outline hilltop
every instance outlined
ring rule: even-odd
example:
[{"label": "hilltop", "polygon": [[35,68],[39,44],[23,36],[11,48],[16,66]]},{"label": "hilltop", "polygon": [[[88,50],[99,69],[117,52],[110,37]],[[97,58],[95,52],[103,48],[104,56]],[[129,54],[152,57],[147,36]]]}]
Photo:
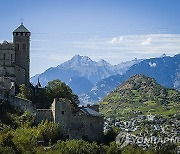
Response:
[{"label": "hilltop", "polygon": [[131,77],[117,88],[104,98],[100,104],[100,111],[107,117],[125,118],[129,118],[140,115],[145,115],[150,114],[157,115],[165,117],[169,117],[170,116],[178,113],[180,109],[179,102],[180,104],[180,92],[177,91],[172,89],[168,89],[158,84],[153,78],[147,77],[143,75],[136,75]]}]

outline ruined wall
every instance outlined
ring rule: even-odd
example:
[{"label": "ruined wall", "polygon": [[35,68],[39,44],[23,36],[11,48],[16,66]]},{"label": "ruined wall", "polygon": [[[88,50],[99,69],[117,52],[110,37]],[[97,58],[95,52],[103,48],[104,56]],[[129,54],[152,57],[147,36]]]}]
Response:
[{"label": "ruined wall", "polygon": [[36,119],[36,123],[39,123],[44,120],[45,121],[46,120],[54,122],[53,114],[51,109],[37,109]]},{"label": "ruined wall", "polygon": [[55,99],[52,105],[52,108],[54,120],[55,122],[60,123],[61,129],[63,130],[63,134],[66,135],[68,132],[69,127],[70,129],[71,119],[72,114],[71,109],[71,105],[69,100],[62,99],[56,100],[58,99]]},{"label": "ruined wall", "polygon": [[98,141],[102,140],[103,134],[103,126],[104,122],[103,117],[97,117],[91,116],[84,114],[79,114],[81,115],[76,115],[72,117],[71,122],[70,136],[69,137],[73,139],[74,138],[78,138],[76,139],[83,138],[88,139],[92,141]]},{"label": "ruined wall", "polygon": [[32,102],[26,99],[24,99],[16,96],[14,97],[10,97],[10,99],[9,100],[11,105],[18,108],[19,109],[24,112],[27,111],[34,115],[36,115],[37,111],[36,108],[32,103]]},{"label": "ruined wall", "polygon": [[37,123],[41,122],[42,120],[46,120],[53,121],[57,123],[59,123],[63,133],[63,136],[68,138],[71,139],[87,139],[91,141],[101,141],[103,136],[103,128],[104,120],[102,116],[93,116],[85,113],[81,110],[80,109],[76,112],[72,112],[71,107],[70,101],[63,99],[55,99],[53,103],[52,104],[52,109],[37,109],[36,120]]}]

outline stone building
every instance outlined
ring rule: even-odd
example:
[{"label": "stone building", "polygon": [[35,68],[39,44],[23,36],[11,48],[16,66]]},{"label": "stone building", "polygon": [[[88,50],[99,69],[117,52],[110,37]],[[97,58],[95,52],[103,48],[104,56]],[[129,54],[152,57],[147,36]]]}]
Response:
[{"label": "stone building", "polygon": [[56,100],[58,99],[54,99],[51,109],[37,109],[36,120],[37,123],[41,122],[42,120],[46,120],[53,121],[60,124],[62,131],[63,135],[65,138],[74,139],[84,139],[92,141],[101,141],[103,136],[103,130],[104,120],[100,113],[96,110],[97,111],[93,110],[96,108],[97,110],[97,105],[94,109],[94,106],[89,106],[89,105],[85,107],[84,106],[73,109],[70,101],[62,99]]},{"label": "stone building", "polygon": [[[98,106],[77,107],[73,108],[70,101],[61,99],[57,100],[56,98],[54,101],[51,109],[36,109],[36,105],[33,105],[31,101],[24,99],[15,96],[15,87],[24,84],[31,89],[29,80],[30,54],[30,37],[31,33],[25,28],[22,23],[17,29],[13,31],[13,42],[9,42],[5,41],[2,43],[0,43],[0,99],[8,99],[11,105],[18,108],[24,112],[28,111],[36,116],[36,122],[38,123],[43,120],[47,120],[55,122],[60,124],[62,131],[63,137],[71,139],[87,139],[93,141],[101,141],[103,134],[103,125],[104,123],[103,118],[98,112]],[[38,79],[38,84],[34,88],[35,92],[35,96],[38,97],[41,85]]]},{"label": "stone building", "polygon": [[9,42],[5,41],[2,43],[0,43],[0,89],[8,89],[13,85],[11,84],[15,84],[18,86],[22,84],[25,84],[28,88],[29,86],[29,74],[30,56],[29,58],[30,50],[30,35],[31,33],[26,29],[22,23],[21,24],[17,29],[13,31],[13,42]]}]

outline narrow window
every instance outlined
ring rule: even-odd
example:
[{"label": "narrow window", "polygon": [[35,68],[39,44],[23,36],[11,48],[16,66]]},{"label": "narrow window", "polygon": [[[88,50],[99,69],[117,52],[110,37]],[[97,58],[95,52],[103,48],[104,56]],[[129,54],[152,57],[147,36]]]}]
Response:
[{"label": "narrow window", "polygon": [[20,45],[21,44],[17,43],[15,48],[17,49],[15,50],[20,50]]},{"label": "narrow window", "polygon": [[6,55],[5,57],[5,52],[3,58],[5,61]]},{"label": "narrow window", "polygon": [[13,54],[11,54],[11,65],[13,65]]},{"label": "narrow window", "polygon": [[64,115],[64,111],[62,111],[63,116]]}]

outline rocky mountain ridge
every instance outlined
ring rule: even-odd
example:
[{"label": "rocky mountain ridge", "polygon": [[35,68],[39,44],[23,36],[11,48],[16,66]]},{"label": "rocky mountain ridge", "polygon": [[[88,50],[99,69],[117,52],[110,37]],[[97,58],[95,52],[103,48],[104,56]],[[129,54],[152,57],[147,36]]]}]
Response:
[{"label": "rocky mountain ridge", "polygon": [[141,60],[137,60],[137,59],[127,62],[116,65],[112,65],[102,59],[98,62],[91,60],[89,57],[85,56],[76,55],[69,60],[61,64],[56,67],[51,67],[41,74],[36,75],[33,77],[31,77],[31,82],[35,85],[37,82],[38,78],[43,86],[44,86],[50,81],[55,79],[59,79],[67,84],[72,77],[84,77],[88,80],[94,84],[99,81],[108,77],[112,75],[121,74],[125,73],[128,69],[128,68],[134,64],[139,62]]}]

